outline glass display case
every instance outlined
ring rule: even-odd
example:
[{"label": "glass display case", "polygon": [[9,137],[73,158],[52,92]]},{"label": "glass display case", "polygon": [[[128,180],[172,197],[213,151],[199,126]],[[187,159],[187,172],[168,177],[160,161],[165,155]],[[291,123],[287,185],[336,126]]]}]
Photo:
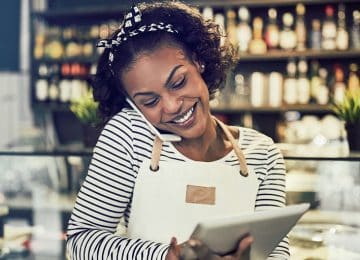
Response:
[{"label": "glass display case", "polygon": [[[86,174],[89,163],[91,159],[92,150],[77,147],[63,149],[23,150],[0,151],[0,206],[8,208],[8,213],[3,217],[5,246],[20,259],[65,259],[64,243],[66,226],[75,200],[76,194]],[[355,248],[354,243],[360,241],[360,153],[351,153],[346,156],[305,156],[284,151],[287,173],[287,203],[292,204],[304,202],[311,202],[311,210],[305,214],[290,234],[290,242],[292,255],[291,259],[305,259],[310,257],[322,259],[358,259],[356,258],[333,258],[333,254],[342,254],[346,256],[360,255],[359,249]]]}]

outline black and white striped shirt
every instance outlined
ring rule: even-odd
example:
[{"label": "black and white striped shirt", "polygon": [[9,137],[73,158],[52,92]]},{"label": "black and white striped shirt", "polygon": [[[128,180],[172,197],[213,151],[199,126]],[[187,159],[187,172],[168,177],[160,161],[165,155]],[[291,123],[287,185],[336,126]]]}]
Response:
[{"label": "black and white striped shirt", "polygon": [[[129,219],[131,208],[132,193],[136,180],[137,173],[142,162],[146,158],[150,159],[154,137],[142,119],[134,110],[124,109],[108,122],[101,134],[94,150],[87,176],[80,190],[69,222],[67,234],[67,248],[70,258],[74,260],[97,259],[165,259],[168,245],[139,239],[132,239],[115,234],[120,219],[124,218],[126,226]],[[247,165],[254,170],[260,183],[255,205],[255,210],[265,210],[276,207],[281,207],[285,205],[285,169],[283,157],[273,142],[270,138],[254,130],[240,127],[239,143],[247,161]],[[162,161],[186,161],[186,157],[177,152],[172,145],[164,142],[160,159]],[[272,253],[272,259],[285,259],[289,257],[288,242],[286,237]],[[233,152],[231,156],[225,156],[222,162],[238,168],[239,163],[236,156]]]}]

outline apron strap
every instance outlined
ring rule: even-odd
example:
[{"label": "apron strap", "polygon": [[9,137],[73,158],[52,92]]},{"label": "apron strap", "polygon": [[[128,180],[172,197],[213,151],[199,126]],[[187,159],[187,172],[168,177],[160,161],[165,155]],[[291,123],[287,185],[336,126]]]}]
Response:
[{"label": "apron strap", "polygon": [[[234,138],[225,124],[216,118],[214,117],[215,120],[219,125],[231,143],[240,164],[240,174],[245,177],[249,176],[248,175],[248,170],[246,162],[244,155],[239,146],[237,141]],[[155,172],[159,170],[159,163],[162,146],[162,140],[157,136],[155,136],[154,144],[152,152],[151,160],[150,165],[150,170]]]},{"label": "apron strap", "polygon": [[157,136],[155,136],[154,144],[152,152],[151,160],[150,165],[150,170],[154,172],[159,170],[159,163],[162,146],[162,140]]},{"label": "apron strap", "polygon": [[224,132],[227,137],[231,143],[235,152],[235,153],[238,158],[240,165],[240,174],[245,177],[248,176],[248,171],[246,161],[243,153],[239,146],[238,142],[236,141],[230,132],[228,128],[225,124],[215,117],[214,118],[216,122],[217,122]]}]

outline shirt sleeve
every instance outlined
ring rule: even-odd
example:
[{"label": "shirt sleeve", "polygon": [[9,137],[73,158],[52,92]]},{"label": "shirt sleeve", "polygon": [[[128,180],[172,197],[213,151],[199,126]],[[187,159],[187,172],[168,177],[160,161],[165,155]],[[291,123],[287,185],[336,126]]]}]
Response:
[{"label": "shirt sleeve", "polygon": [[[280,151],[273,142],[272,139],[267,151],[267,173],[265,179],[260,183],[259,190],[256,201],[256,210],[267,210],[278,207],[284,207],[286,202],[285,184],[286,184],[285,177],[285,165],[283,157]],[[290,255],[288,237],[286,236],[279,244],[274,250],[268,258],[268,260],[273,260],[278,259],[280,260],[289,259]]]},{"label": "shirt sleeve", "polygon": [[[118,225],[121,218],[126,217],[128,206],[131,200],[132,193],[135,182],[134,159],[131,155],[131,136],[126,134],[129,129],[129,125],[123,125],[119,123],[110,124],[104,129],[96,145],[86,178],[78,194],[74,208],[68,224],[67,237],[67,253],[70,259],[74,260],[101,259],[165,259],[169,245],[136,239],[132,239],[115,234]],[[118,127],[124,127],[124,131],[120,131]]]}]

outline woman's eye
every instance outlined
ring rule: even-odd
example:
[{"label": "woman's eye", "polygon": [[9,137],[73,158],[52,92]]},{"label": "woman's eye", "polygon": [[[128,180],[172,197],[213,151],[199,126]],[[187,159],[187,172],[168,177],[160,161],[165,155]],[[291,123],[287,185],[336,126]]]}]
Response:
[{"label": "woman's eye", "polygon": [[144,102],[143,105],[147,107],[152,107],[156,105],[158,101],[158,98],[155,98]]},{"label": "woman's eye", "polygon": [[172,85],[172,89],[175,89],[180,88],[184,85],[186,78],[185,80],[185,76],[183,76],[183,77]]}]

